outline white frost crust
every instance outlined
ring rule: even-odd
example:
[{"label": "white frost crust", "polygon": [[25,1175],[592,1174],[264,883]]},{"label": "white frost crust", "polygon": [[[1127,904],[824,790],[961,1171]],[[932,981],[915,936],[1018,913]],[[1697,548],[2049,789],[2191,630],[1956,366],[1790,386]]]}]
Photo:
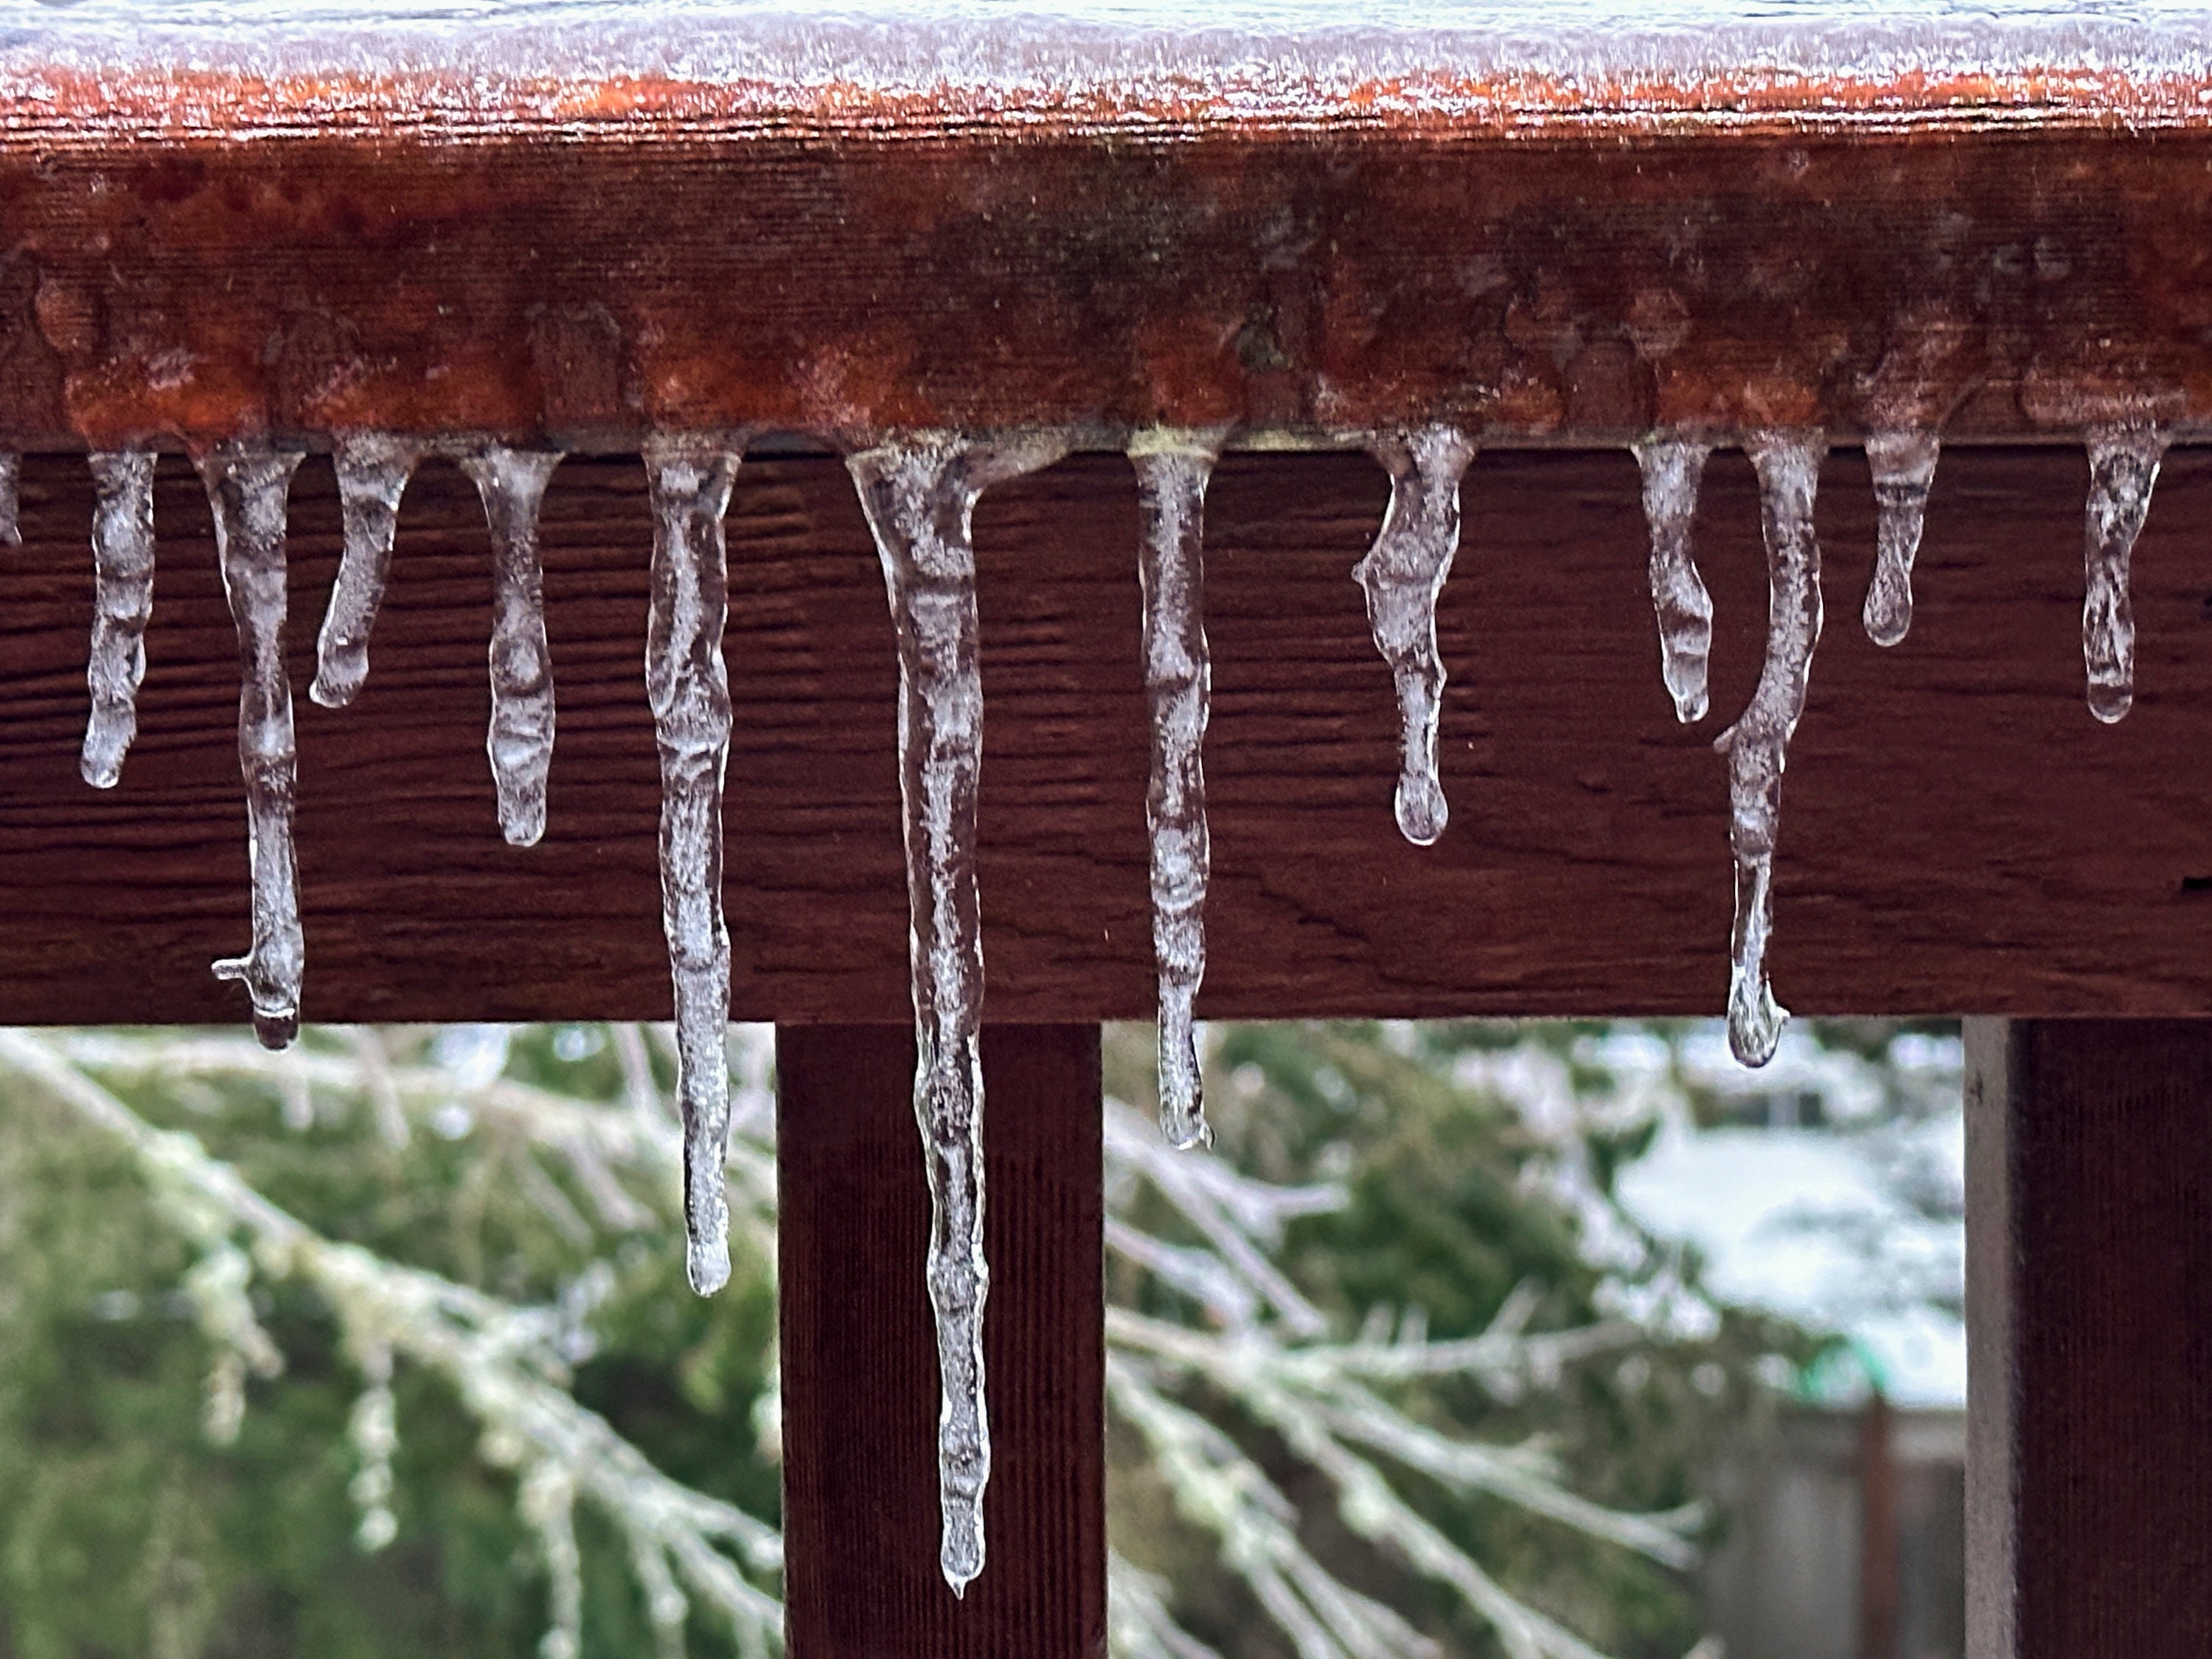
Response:
[{"label": "white frost crust", "polygon": [[1643,477],[1642,499],[1650,539],[1649,576],[1661,647],[1662,678],[1681,724],[1702,720],[1708,709],[1708,661],[1711,643],[1713,607],[1694,560],[1692,530],[1703,472],[1713,445],[1693,436],[1655,436],[1633,446]]},{"label": "white frost crust", "polygon": [[81,775],[95,788],[113,788],[137,730],[136,696],[146,671],[144,635],[151,617],[155,556],[152,495],[155,458],[152,451],[96,452],[88,458],[95,490],[92,531],[95,590],[87,675],[91,705],[80,759]]},{"label": "white frost crust", "polygon": [[1162,1130],[1170,1144],[1182,1150],[1211,1143],[1212,1133],[1203,1115],[1202,1078],[1193,1015],[1206,964],[1204,906],[1210,871],[1210,840],[1206,814],[1202,746],[1210,716],[1211,661],[1203,623],[1203,508],[1206,488],[1218,450],[1218,439],[1198,433],[1147,433],[1130,448],[1139,490],[1139,575],[1144,600],[1142,657],[1152,729],[1152,759],[1146,804],[1150,844],[1152,924],[1158,988],[1158,1094]]},{"label": "white frost crust", "polygon": [[1877,554],[1875,569],[1863,607],[1863,623],[1870,641],[1886,648],[1901,643],[1911,626],[1913,605],[1911,574],[1923,535],[1925,510],[1939,459],[1940,440],[1932,429],[1869,432],[1864,441],[1877,507]]},{"label": "white frost crust", "polygon": [[494,617],[489,654],[492,707],[486,746],[495,785],[499,820],[507,842],[518,848],[533,845],[543,836],[546,817],[546,793],[556,731],[554,690],[544,609],[543,580],[537,540],[538,514],[545,488],[562,456],[559,453],[516,450],[494,442],[464,459],[460,465],[477,485],[486,514],[493,551]]},{"label": "white frost crust", "polygon": [[2086,440],[2091,478],[2086,507],[2082,638],[2089,708],[2097,720],[2110,724],[2123,719],[2132,706],[2135,637],[2130,592],[2131,551],[2146,520],[2169,435],[2148,428],[2124,427],[2093,432]]},{"label": "white frost crust", "polygon": [[898,742],[910,905],[910,955],[918,1054],[914,1105],[924,1143],[933,1216],[926,1275],[936,1321],[940,1377],[939,1449],[942,1573],[957,1594],[982,1570],[985,1550],[981,1504],[991,1468],[981,1334],[989,1273],[984,1253],[983,1087],[978,1048],[983,976],[975,844],[983,719],[971,513],[988,485],[1051,464],[1068,446],[1056,434],[1031,434],[997,442],[924,432],[850,455],[848,462],[881,558],[899,652]]},{"label": "white frost crust", "polygon": [[1884,89],[1895,117],[1962,100],[2039,118],[2125,100],[2169,122],[2206,123],[2197,89],[2212,76],[2212,12],[2199,0],[2145,0],[2093,9],[2063,0],[2028,0],[2001,9],[1964,0],[1687,0],[1682,4],[1569,0],[1555,4],[1374,0],[1352,20],[1327,0],[1241,0],[1195,10],[1169,0],[878,0],[812,10],[784,0],[666,0],[652,9],[600,0],[94,0],[63,6],[0,0],[0,82],[34,100],[58,75],[210,73],[276,78],[421,74],[444,83],[404,112],[433,123],[515,106],[550,82],[653,79],[757,94],[759,111],[815,109],[828,91],[1030,107],[1072,102],[1139,108],[1177,89],[1200,94],[1224,118],[1326,118],[1349,91],[1382,89],[1393,107],[1438,113],[1560,106],[1632,113],[1644,99],[1727,115],[1763,85],[1850,83]]},{"label": "white frost crust", "polygon": [[1448,806],[1437,770],[1437,741],[1445,674],[1436,636],[1436,608],[1460,539],[1460,480],[1477,450],[1474,437],[1448,426],[1432,426],[1413,432],[1376,435],[1370,447],[1392,475],[1392,493],[1377,539],[1352,572],[1364,592],[1373,640],[1392,672],[1401,716],[1401,774],[1395,797],[1396,821],[1407,841],[1422,847],[1435,843],[1448,825]]},{"label": "white frost crust", "polygon": [[241,671],[238,750],[247,796],[252,929],[249,954],[212,964],[216,978],[243,981],[250,994],[256,1034],[265,1047],[285,1048],[297,1034],[305,959],[293,834],[296,759],[291,694],[283,643],[287,604],[286,519],[289,483],[301,456],[257,446],[226,446],[199,459],[199,468],[210,497],[221,573],[239,639]]},{"label": "white frost crust", "polygon": [[648,698],[653,714],[663,793],[659,847],[663,921],[672,969],[678,1055],[678,1098],[684,1133],[684,1177],[688,1275],[695,1292],[709,1295],[726,1283],[730,1270],[725,1172],[731,1116],[726,1042],[732,945],[722,908],[723,796],[733,713],[722,645],[727,614],[726,546],[722,524],[740,457],[715,441],[684,437],[655,437],[644,453],[655,527],[645,668]]},{"label": "white frost crust", "polygon": [[0,543],[18,547],[21,541],[18,516],[21,457],[16,453],[0,451]]},{"label": "white frost crust", "polygon": [[390,433],[343,434],[335,443],[333,464],[339,490],[343,535],[343,554],[318,641],[318,670],[308,695],[318,705],[335,708],[348,706],[358,694],[368,672],[368,648],[374,623],[382,602],[396,534],[396,518],[403,492],[428,447],[419,441]]},{"label": "white frost crust", "polygon": [[1789,1012],[1776,1001],[1767,978],[1765,959],[1771,936],[1772,859],[1778,832],[1780,790],[1790,739],[1803,709],[1812,658],[1823,625],[1820,550],[1813,524],[1819,469],[1827,445],[1825,435],[1814,432],[1774,431],[1753,434],[1746,441],[1760,488],[1762,526],[1770,571],[1770,618],[1765,658],[1752,699],[1738,721],[1716,740],[1715,747],[1727,760],[1730,788],[1730,841],[1735,866],[1735,902],[1728,1018],[1730,1045],[1737,1058],[1747,1066],[1764,1066],[1774,1053]]}]

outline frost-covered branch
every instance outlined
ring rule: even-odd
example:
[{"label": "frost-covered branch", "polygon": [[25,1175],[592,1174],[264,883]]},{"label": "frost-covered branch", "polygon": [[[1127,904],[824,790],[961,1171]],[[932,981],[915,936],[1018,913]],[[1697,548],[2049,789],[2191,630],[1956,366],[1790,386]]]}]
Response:
[{"label": "frost-covered branch", "polygon": [[[28,1079],[131,1150],[166,1215],[204,1252],[193,1277],[202,1326],[219,1351],[266,1373],[280,1363],[245,1295],[252,1274],[310,1285],[334,1312],[349,1350],[362,1367],[368,1403],[356,1413],[355,1442],[371,1455],[356,1495],[368,1497],[362,1541],[389,1540],[380,1496],[388,1484],[389,1358],[404,1358],[445,1380],[483,1426],[482,1449],[489,1462],[521,1471],[520,1511],[538,1534],[552,1579],[554,1620],[543,1650],[547,1659],[574,1659],[580,1615],[580,1567],[570,1516],[579,1497],[599,1507],[627,1538],[665,1652],[680,1641],[684,1586],[726,1621],[745,1654],[763,1654],[781,1644],[781,1603],[747,1577],[781,1569],[781,1535],[765,1522],[667,1479],[600,1417],[579,1404],[563,1385],[564,1364],[552,1338],[563,1321],[324,1237],[252,1188],[232,1167],[210,1156],[195,1136],[152,1127],[55,1044],[21,1031],[0,1031],[0,1066]],[[216,1390],[228,1391],[226,1361],[218,1358]],[[392,1073],[392,1084],[405,1097],[404,1072]]]}]

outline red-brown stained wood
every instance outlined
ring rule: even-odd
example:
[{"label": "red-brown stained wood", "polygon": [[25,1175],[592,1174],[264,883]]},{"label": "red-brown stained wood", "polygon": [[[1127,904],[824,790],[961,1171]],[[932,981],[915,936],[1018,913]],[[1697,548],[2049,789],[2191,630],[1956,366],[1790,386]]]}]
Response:
[{"label": "red-brown stained wood", "polygon": [[992,1278],[984,1330],[994,1467],[986,1501],[985,1571],[956,1600],[939,1572],[936,1356],[922,1270],[929,1213],[912,1109],[914,1044],[911,1025],[787,1029],[779,1033],[779,1252],[787,1626],[791,1659],[1102,1659],[1106,1649],[1101,1050],[1096,1026],[1000,1027],[985,1035],[987,1241]]},{"label": "red-brown stained wood", "polygon": [[390,428],[420,433],[495,430],[621,448],[653,425],[795,430],[839,444],[887,427],[1249,423],[1306,434],[1444,417],[1521,441],[1617,441],[1656,424],[1869,426],[1945,422],[1954,438],[2066,432],[2122,416],[2212,422],[2212,138],[2200,131],[1972,131],[1915,137],[1802,130],[1659,133],[1626,111],[1599,137],[1564,118],[1511,137],[1402,118],[1075,131],[1065,121],[763,122],[738,133],[611,110],[567,133],[494,112],[470,142],[429,142],[386,131],[230,141],[132,132],[125,117],[66,107],[0,111],[0,441],[26,448]]},{"label": "red-brown stained wood", "polygon": [[[2018,1659],[2127,1654],[2132,1659],[2197,1659],[2212,1648],[2212,1229],[2203,1198],[2212,1185],[2212,1022],[2193,1021],[2016,1021],[2006,1032],[2010,1233],[1988,1243],[2010,1255],[2011,1374],[2008,1401],[1977,1399],[1977,1414],[2009,1415],[2014,1583],[1979,1587],[1990,1644],[1998,1639],[1994,1608],[2009,1589]],[[1976,1568],[2000,1569],[1996,1551],[1986,1551]]]},{"label": "red-brown stained wood", "polygon": [[[1712,462],[1697,536],[1718,611],[1711,719],[1678,727],[1659,677],[1635,465],[1626,454],[1487,453],[1468,472],[1465,545],[1443,599],[1443,769],[1453,821],[1438,847],[1407,846],[1391,819],[1396,713],[1350,571],[1380,520],[1385,478],[1364,456],[1229,456],[1206,513],[1216,712],[1206,752],[1214,855],[1206,1018],[1720,1012],[1731,902],[1723,769],[1709,744],[1755,681],[1767,603],[1749,467],[1732,453]],[[2063,449],[1948,453],[1937,478],[1909,640],[1883,653],[1858,630],[1874,531],[1863,460],[1832,456],[1820,498],[1830,615],[1784,788],[1772,964],[1778,996],[1799,1012],[2194,1012],[2212,1000],[2212,453],[2172,451],[2136,558],[2138,701],[2125,722],[2105,728],[2084,708],[2080,642],[2082,459]],[[635,459],[565,462],[548,497],[544,546],[560,722],[545,842],[524,851],[501,842],[484,752],[489,574],[480,507],[456,471],[434,463],[409,492],[367,690],[337,713],[299,699],[299,828],[310,1020],[664,1017],[671,1005],[654,870],[658,775],[641,672],[650,524]],[[81,783],[90,491],[81,460],[28,465],[23,548],[0,555],[0,1018],[14,1021],[240,1021],[244,1004],[206,969],[246,939],[245,813],[235,758],[236,656],[197,480],[166,463],[156,507],[161,544],[139,739],[112,794]],[[894,753],[894,653],[879,571],[842,466],[827,459],[747,463],[730,510],[733,744],[726,803],[736,1018],[803,1022],[907,1018],[907,923]],[[988,494],[976,514],[987,704],[981,867],[990,1019],[1148,1018],[1153,1000],[1143,811],[1147,742],[1139,669],[1134,484],[1125,460],[1084,456]],[[310,459],[296,483],[291,661],[300,694],[336,556],[337,510],[326,463]]]}]

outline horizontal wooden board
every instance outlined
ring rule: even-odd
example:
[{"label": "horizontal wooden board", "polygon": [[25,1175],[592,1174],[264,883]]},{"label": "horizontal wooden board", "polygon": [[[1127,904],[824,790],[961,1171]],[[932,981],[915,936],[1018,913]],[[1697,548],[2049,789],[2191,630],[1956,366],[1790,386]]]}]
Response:
[{"label": "horizontal wooden board", "polygon": [[[1755,680],[1766,606],[1751,470],[1733,453],[1713,460],[1698,538],[1718,610],[1712,719],[1679,728],[1659,678],[1635,467],[1625,453],[1479,456],[1467,481],[1467,540],[1443,603],[1443,768],[1454,817],[1439,846],[1407,846],[1392,822],[1395,711],[1350,571],[1379,522],[1385,478],[1364,456],[1232,455],[1220,466],[1207,512],[1215,714],[1206,752],[1215,865],[1204,1013],[1216,1018],[1719,1012],[1731,900],[1723,767],[1709,743]],[[1773,961],[1778,994],[1801,1012],[2185,1012],[2212,1005],[2212,451],[2173,451],[2137,556],[2137,706],[2112,729],[2085,710],[2079,640],[2083,462],[2075,452],[1958,451],[1938,474],[1911,638],[1889,653],[1868,643],[1856,619],[1871,560],[1872,505],[1863,459],[1832,455],[1820,495],[1831,615],[1784,788]],[[499,840],[484,756],[489,561],[474,492],[447,463],[429,465],[410,491],[367,691],[348,711],[307,703],[313,632],[337,560],[337,502],[326,461],[310,459],[295,486],[291,647],[301,737],[299,836],[312,1020],[666,1016],[654,862],[658,771],[641,676],[650,527],[635,460],[565,462],[547,501],[544,545],[561,723],[545,842],[519,851]],[[243,1000],[206,968],[246,941],[245,816],[234,752],[235,653],[198,480],[165,460],[155,510],[162,548],[138,743],[112,794],[79,781],[91,494],[82,460],[47,457],[26,466],[23,548],[0,554],[0,1016],[27,1022],[239,1020]],[[900,862],[890,628],[876,561],[842,465],[799,458],[744,466],[731,510],[734,739],[726,802],[737,1018],[793,1022],[898,1019],[906,1009],[907,908]],[[1151,1006],[1133,480],[1121,458],[1084,455],[988,494],[977,514],[988,718],[981,857],[991,1018],[1032,1022],[1146,1016]]]}]

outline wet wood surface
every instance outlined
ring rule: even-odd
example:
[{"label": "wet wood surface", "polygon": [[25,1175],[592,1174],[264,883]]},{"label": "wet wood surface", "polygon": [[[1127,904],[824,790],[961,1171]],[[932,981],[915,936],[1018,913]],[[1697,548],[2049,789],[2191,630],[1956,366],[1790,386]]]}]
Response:
[{"label": "wet wood surface", "polygon": [[985,1500],[985,1571],[957,1600],[939,1573],[936,1356],[923,1269],[929,1211],[912,1109],[914,1041],[911,1026],[805,1027],[779,1033],[779,1258],[787,1644],[791,1659],[869,1659],[909,1655],[939,1659],[1103,1659],[1105,1650],[1104,1375],[1100,1045],[1097,1026],[1003,1026],[986,1035],[988,1294],[984,1333],[994,1471]]},{"label": "wet wood surface", "polygon": [[[1696,533],[1718,612],[1711,718],[1678,727],[1659,676],[1635,465],[1625,453],[1487,453],[1468,474],[1465,541],[1442,605],[1448,834],[1431,849],[1406,845],[1393,823],[1395,707],[1350,572],[1380,521],[1385,477],[1365,456],[1231,455],[1208,502],[1208,606],[1216,704],[1206,757],[1215,867],[1202,1016],[1717,1014],[1724,1004],[1731,893],[1723,769],[1710,742],[1751,694],[1766,601],[1750,468],[1733,453],[1713,461]],[[1830,615],[1783,792],[1773,973],[1781,1000],[1802,1012],[2185,1012],[2212,1001],[2212,451],[2173,451],[2136,555],[2137,704],[2114,728],[2086,712],[2080,646],[2082,458],[2057,448],[1948,453],[1935,486],[1911,637],[1884,653],[1858,629],[1874,533],[1863,459],[1832,455],[1820,498]],[[568,460],[554,477],[543,536],[560,726],[544,843],[520,851],[500,841],[485,757],[489,557],[474,491],[447,463],[428,465],[408,495],[367,690],[343,712],[307,702],[314,633],[337,560],[337,504],[326,460],[310,459],[295,489],[290,651],[301,750],[298,824],[311,1020],[665,1017],[671,1003],[654,873],[659,781],[641,667],[651,526],[635,459]],[[245,809],[235,757],[236,654],[198,480],[165,459],[155,513],[161,544],[138,740],[112,793],[81,782],[91,489],[81,459],[27,465],[23,545],[0,558],[0,1018],[26,1022],[242,1020],[244,1000],[207,972],[247,939]],[[820,458],[748,462],[732,498],[730,669],[737,717],[726,802],[736,1018],[810,1023],[906,1018],[907,924],[894,754],[894,651],[878,568],[842,465]],[[1121,458],[1086,455],[988,494],[976,515],[987,709],[981,858],[989,1018],[1024,1021],[1147,1018],[1152,1004],[1133,478]]]}]

